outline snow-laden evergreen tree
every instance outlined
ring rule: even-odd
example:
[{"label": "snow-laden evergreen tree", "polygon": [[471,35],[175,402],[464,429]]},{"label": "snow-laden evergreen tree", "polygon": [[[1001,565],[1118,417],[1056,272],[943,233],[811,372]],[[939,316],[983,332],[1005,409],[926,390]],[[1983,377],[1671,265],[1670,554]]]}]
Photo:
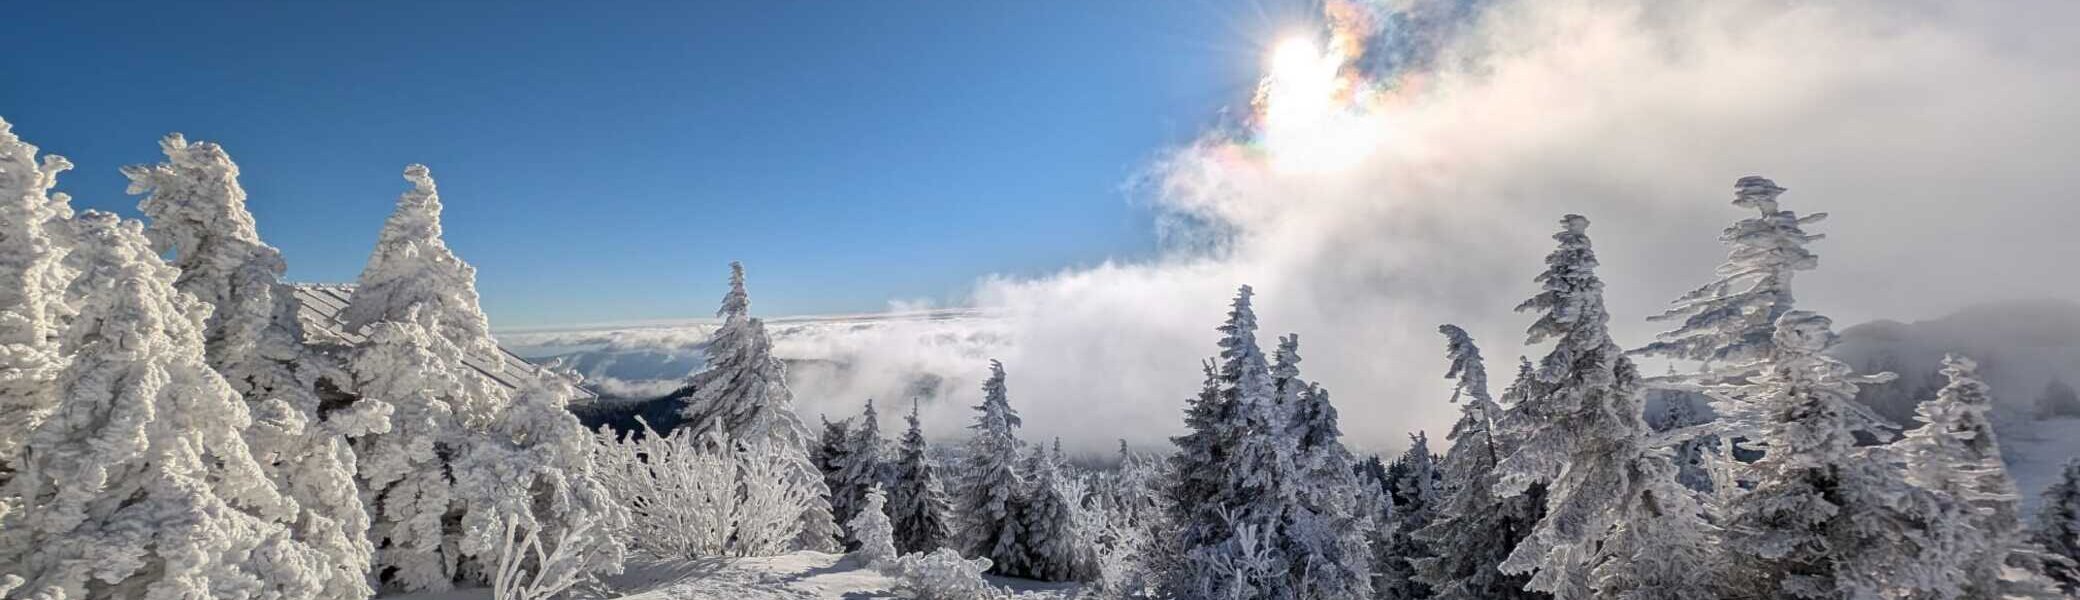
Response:
[{"label": "snow-laden evergreen tree", "polygon": [[1231,453],[1232,440],[1227,437],[1230,432],[1222,426],[1230,409],[1221,393],[1221,378],[1216,363],[1208,361],[1202,364],[1204,375],[1201,391],[1187,401],[1184,418],[1187,434],[1170,438],[1177,450],[1166,458],[1169,474],[1162,482],[1163,520],[1172,530],[1157,540],[1162,549],[1152,559],[1159,564],[1160,584],[1176,595],[1192,589],[1195,565],[1188,560],[1188,550],[1217,544],[1227,535],[1214,503]]},{"label": "snow-laden evergreen tree", "polygon": [[[1454,443],[1438,464],[1443,487],[1449,491],[1431,516],[1429,523],[1413,535],[1432,551],[1432,556],[1414,560],[1415,580],[1429,586],[1435,598],[1447,600],[1529,600],[1545,596],[1541,593],[1525,590],[1529,577],[1501,572],[1499,566],[1539,519],[1542,502],[1541,488],[1517,497],[1500,497],[1493,492],[1496,477],[1494,470],[1501,459],[1514,451],[1514,446],[1494,429],[1502,408],[1490,394],[1484,362],[1477,345],[1464,330],[1452,324],[1438,328],[1447,339],[1447,358],[1451,361],[1446,377],[1458,379],[1451,401],[1461,403],[1461,415],[1447,438]],[[1533,385],[1532,370],[1526,361],[1505,397],[1518,398]]]},{"label": "snow-laden evergreen tree", "polygon": [[891,521],[885,510],[886,497],[879,484],[871,484],[864,495],[857,512],[847,523],[847,532],[858,543],[852,554],[870,568],[881,569],[894,566],[898,554],[894,542],[894,533]]},{"label": "snow-laden evergreen tree", "polygon": [[191,598],[311,598],[319,595],[328,575],[311,571],[315,553],[276,521],[294,513],[296,503],[282,495],[250,453],[241,432],[252,420],[235,391],[205,363],[202,332],[207,306],[174,288],[176,273],[148,246],[140,223],[92,210],[73,220],[78,237],[69,259],[78,274],[70,288],[83,301],[61,340],[72,359],[57,378],[58,408],[24,441],[18,473],[6,490],[22,510],[0,534],[0,593],[15,587],[15,597],[44,599]]},{"label": "snow-laden evergreen tree", "polygon": [[[1646,449],[1637,369],[1609,336],[1600,278],[1594,273],[1598,262],[1586,232],[1589,220],[1579,215],[1566,215],[1555,238],[1559,247],[1546,258],[1547,270],[1536,278],[1544,291],[1519,305],[1518,311],[1540,311],[1542,317],[1528,329],[1528,343],[1554,342],[1552,350],[1539,362],[1533,392],[1506,409],[1498,424],[1518,445],[1497,467],[1497,493],[1512,497],[1544,485],[1545,514],[1500,567],[1508,573],[1533,573],[1529,586],[1564,600],[1600,595],[1679,598],[1709,596],[1693,566],[1670,570],[1664,561],[1642,561],[1642,557],[1702,556],[1704,549],[1671,547],[1701,541],[1702,518],[1687,492],[1672,498],[1675,471],[1666,454]],[[1686,530],[1685,535],[1649,536],[1659,530]]]},{"label": "snow-laden evergreen tree", "polygon": [[[844,466],[848,461],[850,430],[851,424],[849,418],[834,422],[820,415],[822,429],[816,446],[812,449],[811,460],[820,472],[826,489],[831,491],[834,504],[839,491],[844,488]],[[842,540],[834,540],[834,544],[842,544]],[[834,520],[837,518],[834,507]]]},{"label": "snow-laden evergreen tree", "polygon": [[2057,581],[2061,591],[2069,595],[2080,595],[2080,457],[2068,462],[2063,468],[2060,479],[2042,493],[2036,522],[2029,535],[2030,540],[2054,560],[2046,561],[2044,574]]},{"label": "snow-laden evergreen tree", "polygon": [[1944,359],[1942,373],[1948,381],[1934,400],[1921,403],[1915,412],[1924,425],[1909,432],[1892,446],[1905,459],[1908,482],[1935,493],[1945,511],[1930,536],[1945,543],[1939,555],[1922,558],[1937,561],[1947,574],[1940,597],[2003,597],[2003,570],[2024,540],[2016,487],[2003,462],[1990,417],[1991,399],[1988,386],[1978,378],[1975,361],[1951,354]]},{"label": "snow-laden evergreen tree", "polygon": [[1859,376],[1847,365],[1823,353],[1835,340],[1828,317],[1797,309],[1780,317],[1767,372],[1736,388],[1713,390],[1714,395],[1750,397],[1763,418],[1758,439],[1765,455],[1744,469],[1753,487],[1723,515],[1728,588],[1787,598],[1876,598],[1918,586],[1929,572],[1913,562],[1928,542],[1915,519],[1928,515],[1928,494],[1905,483],[1904,476],[1881,454],[1855,447],[1850,407],[1859,384],[1885,381],[1892,375]]},{"label": "snow-laden evergreen tree", "polygon": [[474,287],[474,269],[451,252],[441,237],[441,202],[428,168],[411,164],[403,173],[413,188],[401,195],[342,315],[349,330],[362,332],[367,338],[347,359],[360,403],[387,406],[391,412],[389,431],[364,436],[356,442],[364,498],[374,518],[369,535],[376,549],[376,580],[403,590],[445,590],[461,579],[489,577],[489,565],[465,565],[461,551],[463,533],[456,515],[491,499],[457,497],[452,462],[482,438],[508,400],[505,390],[464,362],[467,355],[488,356],[497,351]]},{"label": "snow-laden evergreen tree", "polygon": [[817,445],[811,450],[811,460],[825,476],[828,480],[833,479],[839,471],[849,434],[850,423],[847,419],[833,422],[823,415],[818,415],[822,426]]},{"label": "snow-laden evergreen tree", "polygon": [[1227,322],[1218,329],[1222,334],[1222,400],[1232,408],[1221,427],[1230,432],[1232,453],[1214,502],[1232,534],[1218,545],[1195,550],[1195,558],[1211,565],[1250,565],[1244,568],[1222,567],[1205,572],[1209,574],[1225,571],[1229,575],[1212,577],[1207,582],[1216,594],[1276,598],[1305,596],[1312,584],[1292,579],[1295,559],[1285,525],[1290,512],[1298,503],[1294,455],[1298,446],[1286,432],[1286,410],[1278,403],[1275,376],[1257,341],[1251,287],[1240,288]]},{"label": "snow-laden evergreen tree", "polygon": [[66,194],[51,192],[58,175],[72,166],[64,157],[45,154],[39,161],[36,147],[21,140],[4,119],[0,119],[0,375],[0,435],[0,485],[9,479],[17,453],[39,423],[56,408],[56,380],[66,361],[57,343],[67,314],[62,291],[69,277],[63,261],[69,242],[57,231],[72,214]]},{"label": "snow-laden evergreen tree", "polygon": [[1368,537],[1376,525],[1369,509],[1360,503],[1371,497],[1364,494],[1355,472],[1356,460],[1342,443],[1337,412],[1326,389],[1300,379],[1298,335],[1281,336],[1271,367],[1273,394],[1271,416],[1275,429],[1267,433],[1280,445],[1290,445],[1294,502],[1288,509],[1285,528],[1286,554],[1291,557],[1294,580],[1310,586],[1300,592],[1307,597],[1332,598],[1369,597],[1373,590],[1368,574],[1373,559]]},{"label": "snow-laden evergreen tree", "polygon": [[1765,177],[1747,176],[1736,181],[1734,206],[1757,211],[1758,215],[1738,221],[1723,232],[1719,240],[1731,247],[1725,262],[1716,270],[1719,278],[1679,297],[1670,309],[1649,321],[1680,321],[1678,328],[1659,335],[1658,341],[1638,350],[1642,353],[1703,362],[1708,370],[1714,366],[1739,367],[1769,355],[1777,319],[1794,307],[1791,280],[1797,272],[1817,267],[1819,258],[1804,247],[1812,241],[1823,239],[1824,235],[1805,233],[1802,227],[1826,219],[1826,212],[1801,217],[1794,212],[1780,209],[1777,198],[1786,190]]},{"label": "snow-laden evergreen tree", "polygon": [[1021,492],[1020,510],[1016,513],[1028,566],[1025,572],[1015,575],[1043,581],[1077,581],[1089,579],[1090,567],[1085,550],[1086,541],[1077,537],[1074,523],[1076,506],[1064,495],[1059,466],[1045,450],[1035,447],[1026,459],[1027,488]]},{"label": "snow-laden evergreen tree", "polygon": [[584,577],[621,572],[624,545],[614,535],[628,529],[629,512],[613,499],[595,469],[592,436],[568,410],[568,402],[577,392],[561,373],[547,372],[524,378],[524,386],[492,421],[487,436],[470,444],[454,462],[455,494],[470,503],[462,518],[459,552],[484,564],[498,566],[491,576],[494,586],[511,585],[521,571],[540,581],[557,582],[535,587],[566,589]]},{"label": "snow-laden evergreen tree", "polygon": [[[1320,449],[1331,453],[1337,441],[1334,414],[1322,393],[1306,427],[1294,427],[1294,408],[1319,388],[1289,388],[1311,391],[1286,405],[1279,402],[1278,378],[1256,340],[1256,314],[1249,302],[1255,292],[1243,284],[1222,326],[1220,369],[1209,369],[1205,388],[1185,412],[1189,434],[1173,439],[1178,449],[1169,493],[1172,541],[1163,568],[1163,586],[1169,595],[1190,598],[1347,598],[1371,594],[1362,534],[1368,527],[1349,527],[1355,531],[1326,531],[1339,519],[1362,519],[1353,507],[1346,513],[1326,506],[1349,501],[1337,494],[1319,494],[1303,481],[1302,431],[1314,431]],[[1295,382],[1296,353],[1278,371]],[[1336,477],[1348,477],[1354,466],[1346,462]],[[1355,494],[1352,482],[1341,494]]]},{"label": "snow-laden evergreen tree", "polygon": [[[831,486],[833,517],[847,523],[861,510],[868,490],[877,487],[887,487],[887,468],[882,449],[885,443],[880,434],[877,411],[869,398],[857,425],[850,427],[841,460],[833,460],[834,465],[837,469],[837,483]],[[859,541],[848,538],[848,547]]]},{"label": "snow-laden evergreen tree", "polygon": [[1373,577],[1381,598],[1392,600],[1415,600],[1433,597],[1434,591],[1416,576],[1415,563],[1433,556],[1427,545],[1414,535],[1429,524],[1442,498],[1439,486],[1441,477],[1423,431],[1410,434],[1411,445],[1388,469],[1389,500],[1392,504],[1392,518],[1375,536]]},{"label": "snow-laden evergreen tree", "polygon": [[927,553],[948,545],[951,540],[951,506],[928,452],[927,442],[922,432],[918,404],[913,399],[913,410],[905,417],[908,427],[900,440],[893,469],[893,487],[889,507],[894,526],[895,545],[901,553]]},{"label": "snow-laden evergreen tree", "polygon": [[1024,510],[1022,494],[1029,486],[1019,468],[1019,454],[1023,445],[1015,436],[1015,429],[1022,424],[1020,416],[1009,406],[1004,367],[999,361],[991,360],[991,375],[983,384],[984,400],[975,407],[977,415],[970,429],[976,432],[967,444],[963,473],[955,500],[955,512],[962,518],[957,545],[964,555],[989,559],[993,573],[1014,574],[1030,572],[1034,565],[1027,555],[1021,514]]},{"label": "snow-laden evergreen tree", "polygon": [[696,436],[721,435],[741,446],[760,445],[784,453],[799,465],[799,482],[815,489],[806,490],[815,500],[801,518],[801,549],[834,552],[839,531],[830,509],[830,492],[809,453],[810,433],[794,411],[792,393],[786,385],[786,366],[771,354],[771,343],[761,319],[751,317],[742,263],[732,262],[730,286],[716,315],[724,320],[709,342],[707,368],[690,378],[691,394],[681,412],[684,420],[680,426]]},{"label": "snow-laden evergreen tree", "polygon": [[158,165],[125,167],[130,194],[147,194],[138,207],[150,220],[145,231],[155,251],[172,256],[171,265],[181,270],[174,286],[212,306],[203,330],[206,359],[247,402],[256,422],[245,434],[251,450],[275,485],[297,502],[298,512],[286,520],[296,538],[319,550],[311,569],[328,577],[324,599],[366,598],[374,593],[365,582],[374,551],[368,539],[369,520],[356,486],[356,459],[347,437],[389,428],[386,403],[366,403],[328,417],[320,414],[316,383],[322,367],[304,343],[298,303],[281,277],[286,267],[278,251],[261,240],[238,179],[239,169],[220,146],[207,142],[193,143],[174,133],[159,143],[167,161]]}]

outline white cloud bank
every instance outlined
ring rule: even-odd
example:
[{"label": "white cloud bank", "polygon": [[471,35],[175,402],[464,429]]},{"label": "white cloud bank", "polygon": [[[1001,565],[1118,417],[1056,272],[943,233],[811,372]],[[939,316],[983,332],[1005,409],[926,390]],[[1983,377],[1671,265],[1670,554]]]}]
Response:
[{"label": "white cloud bank", "polygon": [[[1118,438],[1155,445],[1177,430],[1183,400],[1197,389],[1199,360],[1215,352],[1216,327],[1237,284],[1256,287],[1264,340],[1289,331],[1302,335],[1303,374],[1335,390],[1345,432],[1360,448],[1394,449],[1419,427],[1440,435],[1452,417],[1436,324],[1459,323],[1478,337],[1499,377],[1510,372],[1529,318],[1509,310],[1528,295],[1561,213],[1589,215],[1620,342],[1637,346],[1656,330],[1642,319],[1709,276],[1724,252],[1715,235],[1742,214],[1728,205],[1735,178],[1761,173],[1787,187],[1786,208],[1835,215],[1820,225],[1822,268],[1799,279],[1800,301],[1847,324],[1879,316],[1932,316],[1979,299],[2080,296],[2080,197],[2080,37],[2070,35],[2080,4],[2059,0],[2001,2],[1698,0],[1562,0],[1484,2],[1441,35],[1339,20],[1330,48],[1365,31],[1391,30],[1405,39],[1367,40],[1370,47],[1423,45],[1423,67],[1359,77],[1354,69],[1330,70],[1335,81],[1268,82],[1262,119],[1184,149],[1153,168],[1160,209],[1226,241],[1216,252],[1181,251],[1153,260],[1073,270],[1035,279],[987,278],[971,302],[995,317],[828,330],[782,352],[848,363],[805,377],[798,391],[804,412],[845,413],[868,395],[899,403],[905,373],[940,373],[955,397],[926,409],[936,436],[953,435],[966,420],[988,354],[1004,360],[1029,439],[1053,438],[1096,451]],[[1420,1],[1396,3],[1405,16],[1452,12]],[[1385,6],[1359,6],[1375,24],[1394,19]]]},{"label": "white cloud bank", "polygon": [[[1589,215],[1622,344],[1641,344],[1656,330],[1642,319],[1706,278],[1725,252],[1714,237],[1741,213],[1728,205],[1736,177],[1763,173],[1791,189],[1783,199],[1794,211],[1829,211],[1820,269],[1799,281],[1803,303],[1850,323],[1880,315],[1925,316],[1988,297],[2080,297],[2080,202],[2080,41],[2066,29],[2080,20],[2080,4],[2068,2],[1851,2],[1559,0],[1495,3],[1479,9],[1436,49],[1435,66],[1359,83],[1357,97],[1284,132],[1273,118],[1241,136],[1213,137],[1160,165],[1161,205],[1231,234],[1225,252],[1071,271],[1035,280],[991,279],[975,304],[1004,314],[1013,346],[1001,353],[1031,433],[1101,448],[1114,436],[1153,444],[1176,429],[1183,399],[1196,390],[1198,359],[1215,352],[1213,331],[1236,284],[1254,285],[1266,334],[1301,334],[1304,373],[1335,390],[1345,432],[1361,447],[1399,447],[1404,431],[1447,428],[1451,415],[1436,324],[1462,323],[1484,343],[1496,373],[1509,373],[1529,318],[1509,309],[1528,295],[1561,213]],[[1281,87],[1273,81],[1266,114],[1277,116]]]}]

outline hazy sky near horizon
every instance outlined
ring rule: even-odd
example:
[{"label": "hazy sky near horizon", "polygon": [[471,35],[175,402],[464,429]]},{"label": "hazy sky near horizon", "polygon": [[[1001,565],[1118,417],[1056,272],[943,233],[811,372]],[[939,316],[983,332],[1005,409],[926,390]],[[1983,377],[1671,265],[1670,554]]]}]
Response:
[{"label": "hazy sky near horizon", "polygon": [[958,301],[987,273],[1036,275],[1155,251],[1152,210],[1130,187],[1156,157],[1199,136],[1230,107],[1246,108],[1268,46],[1284,32],[1311,28],[1319,10],[1309,1],[1176,0],[1155,2],[617,3],[603,10],[562,3],[29,3],[12,6],[0,27],[15,56],[0,63],[0,112],[26,140],[79,165],[60,180],[77,205],[137,215],[118,167],[159,160],[155,141],[169,131],[223,144],[238,163],[264,238],[284,251],[296,281],[351,281],[358,273],[383,219],[405,185],[398,174],[406,163],[428,163],[442,187],[449,243],[478,269],[485,307],[498,327],[705,316],[719,296],[730,259],[748,263],[763,314],[798,314],[881,310],[892,301]]}]

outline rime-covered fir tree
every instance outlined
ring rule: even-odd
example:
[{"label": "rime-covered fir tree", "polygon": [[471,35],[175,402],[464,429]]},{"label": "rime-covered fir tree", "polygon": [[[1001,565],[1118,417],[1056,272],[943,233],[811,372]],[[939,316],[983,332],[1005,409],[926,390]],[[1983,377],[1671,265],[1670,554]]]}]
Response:
[{"label": "rime-covered fir tree", "polygon": [[1917,525],[1911,520],[1915,513],[1925,514],[1927,495],[1907,484],[1891,463],[1871,451],[1858,449],[1851,429],[1851,404],[1859,384],[1886,381],[1891,375],[1859,376],[1847,365],[1823,353],[1835,340],[1828,317],[1796,309],[1780,317],[1767,372],[1738,387],[1712,393],[1751,397],[1762,420],[1757,440],[1766,453],[1743,470],[1754,486],[1724,515],[1727,588],[1786,598],[1872,598],[1918,584],[1907,576],[1928,575],[1912,563]]},{"label": "rime-covered fir tree", "polygon": [[241,431],[252,422],[243,401],[204,360],[202,329],[207,306],[173,288],[177,272],[151,250],[138,222],[125,222],[108,213],[88,211],[73,221],[78,237],[69,259],[78,274],[70,288],[83,301],[62,338],[63,350],[74,357],[57,378],[58,408],[25,440],[17,474],[6,489],[22,510],[0,534],[0,596],[13,587],[18,598],[309,598],[319,595],[327,575],[309,570],[314,553],[277,522],[295,510],[294,502],[281,495],[248,450]]},{"label": "rime-covered fir tree", "polygon": [[1429,525],[1443,496],[1439,486],[1441,479],[1424,432],[1419,431],[1410,435],[1411,445],[1386,471],[1393,517],[1376,536],[1373,576],[1381,598],[1391,600],[1416,600],[1433,597],[1435,591],[1416,576],[1415,564],[1433,555],[1426,544],[1414,534]]},{"label": "rime-covered fir tree", "polygon": [[368,403],[328,416],[320,414],[316,383],[321,367],[304,343],[296,299],[280,278],[286,266],[277,250],[261,241],[234,164],[220,146],[207,142],[192,143],[175,133],[159,143],[168,161],[157,165],[125,167],[130,193],[146,195],[138,207],[150,220],[145,231],[155,251],[172,256],[171,265],[181,270],[174,286],[212,306],[203,329],[206,359],[248,403],[255,424],[245,432],[251,450],[275,485],[297,502],[298,512],[285,520],[296,537],[318,550],[312,570],[328,577],[323,598],[366,598],[374,593],[365,582],[374,551],[368,540],[369,520],[356,486],[356,459],[347,438],[388,428],[388,404]]},{"label": "rime-covered fir tree", "polygon": [[913,399],[913,409],[906,417],[907,429],[900,439],[893,467],[893,486],[889,504],[890,517],[893,521],[895,546],[902,553],[928,553],[948,545],[951,539],[951,506],[928,454],[928,444],[922,432],[918,404]]},{"label": "rime-covered fir tree", "polygon": [[440,220],[442,206],[428,169],[414,164],[403,173],[413,188],[401,195],[342,315],[348,328],[367,337],[347,358],[360,403],[387,406],[391,413],[389,431],[360,437],[356,444],[364,498],[373,517],[369,535],[376,549],[376,581],[402,590],[446,590],[462,579],[482,578],[489,569],[483,564],[465,565],[460,550],[463,533],[455,516],[470,509],[472,499],[456,495],[451,461],[481,437],[508,400],[504,390],[464,362],[466,355],[486,356],[497,350],[474,288],[474,269],[453,254],[442,240]]},{"label": "rime-covered fir tree", "polygon": [[1090,568],[1082,553],[1087,540],[1079,539],[1074,528],[1071,501],[1062,492],[1058,464],[1045,450],[1035,447],[1026,460],[1027,487],[1022,493],[1021,508],[1016,514],[1022,533],[1021,539],[1028,562],[1026,572],[1017,575],[1043,581],[1074,581],[1088,579]]},{"label": "rime-covered fir tree", "polygon": [[[1504,574],[1498,567],[1541,517],[1542,487],[1516,497],[1500,497],[1493,492],[1497,462],[1514,451],[1514,446],[1494,429],[1502,408],[1489,393],[1484,362],[1476,344],[1464,330],[1454,325],[1442,325],[1439,331],[1447,338],[1448,378],[1458,379],[1451,401],[1460,403],[1461,415],[1449,435],[1452,445],[1438,465],[1444,487],[1450,491],[1431,516],[1429,524],[1413,534],[1434,553],[1414,561],[1415,580],[1429,586],[1435,598],[1447,600],[1530,600],[1546,596],[1542,593],[1524,590],[1529,578],[1519,574]],[[1528,362],[1521,365],[1519,379],[1504,396],[1519,398],[1534,384]]]},{"label": "rime-covered fir tree", "polygon": [[[879,432],[878,415],[870,398],[857,422],[848,432],[842,459],[834,460],[837,482],[830,487],[833,517],[848,524],[861,509],[868,490],[879,486],[885,488],[887,468],[883,455],[884,441]],[[847,539],[848,547],[857,543],[857,539]]]},{"label": "rime-covered fir tree", "polygon": [[1287,432],[1288,423],[1278,402],[1272,369],[1256,340],[1257,321],[1252,306],[1253,289],[1241,286],[1222,327],[1220,363],[1202,396],[1187,412],[1188,435],[1175,439],[1180,448],[1172,524],[1179,538],[1175,563],[1167,566],[1164,584],[1170,594],[1187,597],[1296,597],[1314,588],[1311,581],[1295,581],[1286,518],[1299,501],[1294,484],[1296,443]]},{"label": "rime-covered fir tree", "polygon": [[1777,319],[1794,307],[1791,280],[1797,272],[1817,267],[1819,258],[1804,246],[1825,236],[1805,233],[1802,227],[1826,219],[1826,212],[1801,217],[1794,212],[1780,209],[1777,198],[1786,190],[1767,178],[1747,175],[1736,182],[1734,206],[1757,211],[1757,215],[1736,222],[1721,233],[1720,240],[1731,248],[1725,262],[1717,268],[1718,279],[1680,296],[1667,311],[1650,321],[1680,321],[1679,327],[1659,335],[1657,341],[1639,349],[1640,353],[1704,362],[1707,369],[1717,366],[1737,368],[1769,355]]},{"label": "rime-covered fir tree", "polygon": [[1942,372],[1948,382],[1933,400],[1920,403],[1916,412],[1923,425],[1910,431],[1892,447],[1905,459],[1907,482],[1935,493],[1944,512],[1929,536],[1944,543],[1941,551],[1926,559],[1935,560],[1945,577],[1939,589],[1943,597],[2002,597],[2002,571],[2023,539],[2017,489],[2002,460],[1990,417],[1991,401],[1988,386],[1978,378],[1976,362],[1953,354],[1944,358]]},{"label": "rime-covered fir tree", "polygon": [[761,445],[783,453],[799,467],[794,477],[813,501],[800,517],[801,531],[798,547],[809,550],[834,551],[838,530],[830,509],[830,492],[819,469],[809,460],[809,432],[794,410],[784,364],[771,355],[771,342],[760,319],[750,317],[743,265],[732,261],[730,286],[716,315],[724,321],[708,343],[708,368],[694,375],[688,384],[692,391],[682,410],[682,428],[694,436],[721,435],[743,447]]},{"label": "rime-covered fir tree", "polygon": [[1295,502],[1288,510],[1286,533],[1294,580],[1309,586],[1301,593],[1315,598],[1368,598],[1374,593],[1369,573],[1373,559],[1369,536],[1378,525],[1365,501],[1374,498],[1362,488],[1356,475],[1356,460],[1342,442],[1337,412],[1327,389],[1301,380],[1298,365],[1300,361],[1298,335],[1282,337],[1273,366],[1275,396],[1284,424],[1279,443],[1291,445]]},{"label": "rime-covered fir tree", "polygon": [[844,487],[843,470],[848,458],[850,430],[851,423],[849,419],[833,422],[820,415],[822,429],[816,446],[812,449],[811,460],[821,474],[827,489],[832,490],[834,505],[839,490]]},{"label": "rime-covered fir tree", "polygon": [[55,382],[66,361],[57,343],[67,314],[62,292],[69,276],[62,263],[69,243],[58,231],[71,214],[66,194],[51,192],[59,173],[71,168],[71,163],[58,155],[44,155],[39,162],[36,147],[21,140],[4,119],[0,119],[0,375],[0,435],[0,486],[9,479],[17,453],[39,423],[56,408]]},{"label": "rime-covered fir tree", "polygon": [[2047,488],[2042,494],[2036,521],[2029,535],[2030,540],[2053,558],[2044,565],[2045,574],[2057,582],[2061,591],[2069,595],[2080,595],[2080,459],[2073,459],[2064,466],[2059,480]]},{"label": "rime-covered fir tree", "polygon": [[893,567],[898,554],[894,542],[893,526],[885,510],[886,496],[878,483],[869,486],[863,495],[856,515],[846,523],[848,535],[856,541],[856,547],[852,552],[863,564],[876,569]]},{"label": "rime-covered fir tree", "polygon": [[1225,525],[1219,518],[1213,501],[1221,483],[1232,443],[1222,425],[1230,409],[1221,393],[1221,380],[1216,363],[1209,361],[1202,364],[1204,376],[1201,391],[1187,401],[1184,418],[1187,434],[1170,438],[1177,450],[1166,458],[1170,474],[1162,483],[1164,519],[1175,530],[1159,540],[1168,546],[1154,558],[1163,564],[1164,584],[1175,591],[1189,589],[1190,566],[1185,560],[1185,549],[1215,544],[1226,535]]},{"label": "rime-covered fir tree", "polygon": [[[1701,529],[1701,517],[1665,492],[1673,486],[1674,469],[1666,456],[1643,448],[1647,428],[1642,417],[1637,369],[1610,338],[1596,258],[1586,231],[1590,221],[1579,215],[1565,215],[1561,231],[1553,236],[1560,246],[1546,258],[1547,270],[1536,278],[1544,290],[1517,306],[1518,311],[1538,311],[1542,315],[1528,330],[1528,343],[1554,342],[1552,350],[1539,362],[1533,392],[1506,409],[1498,424],[1518,445],[1497,467],[1499,493],[1511,497],[1544,485],[1545,514],[1500,567],[1508,573],[1532,573],[1529,587],[1565,600],[1605,594],[1636,598],[1635,591],[1657,592],[1671,598],[1700,597],[1694,570],[1661,571],[1661,563],[1640,563],[1638,556],[1672,556],[1701,549],[1638,547],[1658,540],[1636,532],[1665,528]],[[1696,538],[1662,537],[1670,544],[1692,543]],[[1604,582],[1624,582],[1615,589]]]},{"label": "rime-covered fir tree", "polygon": [[1024,508],[1022,495],[1028,485],[1019,469],[1019,453],[1024,444],[1016,438],[1015,431],[1022,423],[1017,413],[1009,406],[1004,367],[993,359],[990,364],[991,375],[983,384],[984,398],[970,427],[974,434],[967,444],[964,468],[955,502],[955,513],[961,516],[957,545],[963,555],[990,559],[992,573],[1017,574],[1029,572],[1033,565],[1028,556],[1021,516]]}]

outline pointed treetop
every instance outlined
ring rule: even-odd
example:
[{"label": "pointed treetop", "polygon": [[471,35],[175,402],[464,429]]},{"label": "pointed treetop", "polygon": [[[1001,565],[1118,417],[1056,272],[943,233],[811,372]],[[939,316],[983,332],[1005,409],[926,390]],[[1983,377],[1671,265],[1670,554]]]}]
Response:
[{"label": "pointed treetop", "polygon": [[1773,212],[1777,210],[1777,197],[1786,190],[1767,178],[1759,176],[1744,176],[1735,183],[1736,197],[1732,204],[1745,208],[1755,208],[1765,212]]},{"label": "pointed treetop", "polygon": [[37,157],[39,148],[20,139],[12,130],[12,125],[0,118],[0,194],[4,194],[0,201],[12,206],[23,199],[32,199],[38,210],[46,207],[58,209],[60,218],[71,216],[69,208],[64,208],[70,197],[64,194],[48,192],[55,186],[57,175],[74,167],[63,155],[43,154],[39,165]]},{"label": "pointed treetop", "polygon": [[1274,351],[1274,365],[1271,373],[1274,378],[1285,379],[1297,377],[1299,373],[1297,363],[1302,360],[1298,352],[1298,335],[1294,333],[1279,337],[1278,347]]},{"label": "pointed treetop", "polygon": [[1008,402],[1005,371],[1001,362],[992,358],[990,364],[991,374],[982,385],[985,396],[983,403],[975,408],[982,412],[974,428],[996,431],[1001,428],[1001,433],[1008,435],[1010,429],[1022,426],[1022,420]]},{"label": "pointed treetop", "polygon": [[35,159],[39,148],[22,141],[12,130],[12,124],[0,117],[0,189],[12,193],[21,190],[46,191],[54,186],[57,174],[74,167],[63,155],[43,154],[40,168]]},{"label": "pointed treetop", "polygon": [[1445,377],[1458,380],[1451,401],[1456,403],[1462,395],[1469,396],[1479,403],[1492,403],[1484,363],[1479,349],[1466,331],[1452,323],[1439,326],[1439,332],[1448,338],[1447,355],[1451,362]]},{"label": "pointed treetop", "polygon": [[445,244],[441,240],[442,233],[441,216],[443,210],[433,178],[425,165],[411,164],[404,169],[403,178],[412,184],[412,188],[399,196],[394,212],[387,221],[380,237],[385,240],[398,239]]},{"label": "pointed treetop", "polygon": [[278,273],[283,269],[277,252],[261,243],[255,219],[247,208],[247,196],[238,181],[239,168],[219,145],[209,142],[191,142],[178,132],[161,139],[160,146],[167,162],[154,165],[127,165],[120,170],[130,181],[125,193],[145,196],[137,206],[151,221],[146,230],[155,250],[176,255],[172,263],[184,270],[181,288],[219,306],[230,300],[229,270],[249,261],[259,260],[264,268]]},{"label": "pointed treetop", "polygon": [[749,302],[745,286],[745,275],[743,265],[738,261],[733,261],[729,264],[731,269],[730,282],[730,290],[726,293],[716,317],[732,319],[748,316]]}]

